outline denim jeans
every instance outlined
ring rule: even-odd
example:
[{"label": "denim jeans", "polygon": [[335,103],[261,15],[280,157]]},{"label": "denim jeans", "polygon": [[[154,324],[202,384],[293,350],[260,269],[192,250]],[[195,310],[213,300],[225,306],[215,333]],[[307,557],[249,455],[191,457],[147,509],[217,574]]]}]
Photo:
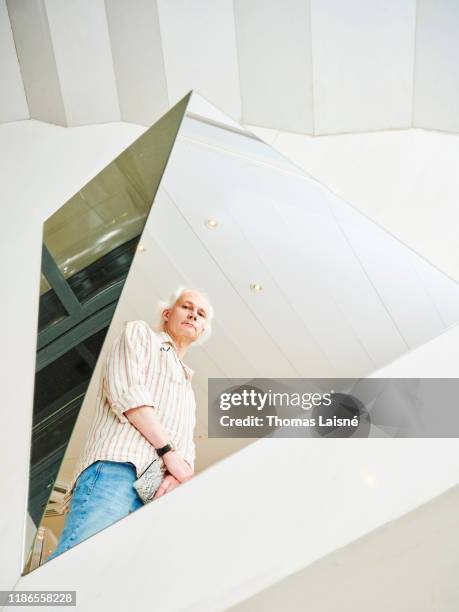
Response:
[{"label": "denim jeans", "polygon": [[141,507],[143,503],[132,485],[137,478],[135,466],[131,463],[116,462],[103,460],[95,462],[84,470],[77,479],[71,500],[63,531],[56,549],[48,559],[50,560]]}]

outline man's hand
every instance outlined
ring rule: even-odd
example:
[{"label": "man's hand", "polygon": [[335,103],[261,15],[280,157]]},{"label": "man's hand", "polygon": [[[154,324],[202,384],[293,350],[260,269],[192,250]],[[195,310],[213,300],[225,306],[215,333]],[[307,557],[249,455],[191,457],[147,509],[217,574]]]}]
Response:
[{"label": "man's hand", "polygon": [[177,487],[181,483],[171,474],[167,474],[164,478],[160,486],[152,499],[156,499],[161,496]]},{"label": "man's hand", "polygon": [[162,458],[167,469],[169,473],[177,479],[181,483],[186,481],[190,479],[193,475],[193,470],[191,466],[175,451],[169,451],[164,454]]}]

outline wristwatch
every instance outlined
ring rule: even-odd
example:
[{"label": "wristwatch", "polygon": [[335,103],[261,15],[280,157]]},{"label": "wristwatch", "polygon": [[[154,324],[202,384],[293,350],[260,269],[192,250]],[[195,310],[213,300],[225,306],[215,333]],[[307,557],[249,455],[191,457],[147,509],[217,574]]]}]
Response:
[{"label": "wristwatch", "polygon": [[160,448],[156,449],[158,456],[161,457],[165,454],[170,451],[175,451],[176,449],[173,443],[171,441],[164,446]]}]

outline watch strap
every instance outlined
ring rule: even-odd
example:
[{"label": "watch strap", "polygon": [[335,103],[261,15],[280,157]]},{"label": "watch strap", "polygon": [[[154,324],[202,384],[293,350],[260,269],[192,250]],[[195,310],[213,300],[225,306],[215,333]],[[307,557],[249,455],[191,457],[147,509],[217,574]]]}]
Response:
[{"label": "watch strap", "polygon": [[170,451],[174,451],[175,449],[174,445],[171,443],[167,443],[167,444],[160,448],[156,449],[156,451],[159,457],[161,457],[165,454]]}]

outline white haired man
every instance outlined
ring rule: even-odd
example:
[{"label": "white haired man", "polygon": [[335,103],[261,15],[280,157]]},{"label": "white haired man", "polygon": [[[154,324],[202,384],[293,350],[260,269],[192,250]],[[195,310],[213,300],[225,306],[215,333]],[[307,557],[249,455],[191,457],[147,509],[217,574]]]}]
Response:
[{"label": "white haired man", "polygon": [[178,289],[169,301],[160,305],[161,320],[155,331],[145,321],[130,321],[113,344],[107,356],[101,378],[94,418],[77,468],[64,502],[71,500],[64,528],[57,547],[49,559],[54,557],[141,507],[143,503],[133,485],[136,480],[154,459],[164,463],[165,475],[155,496],[159,497],[192,477],[194,470],[195,448],[193,438],[196,405],[191,385],[192,371],[182,360],[189,347],[196,342],[201,342],[210,335],[213,310],[206,296],[201,292],[190,289]]}]

